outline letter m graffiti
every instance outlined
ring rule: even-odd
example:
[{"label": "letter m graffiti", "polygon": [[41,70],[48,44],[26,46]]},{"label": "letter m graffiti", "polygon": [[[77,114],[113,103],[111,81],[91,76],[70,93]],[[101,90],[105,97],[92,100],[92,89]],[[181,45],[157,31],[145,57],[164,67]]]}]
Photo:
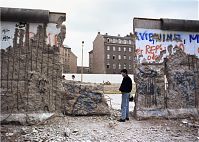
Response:
[{"label": "letter m graffiti", "polygon": [[194,42],[196,39],[198,44],[199,42],[199,34],[194,34],[196,35],[192,34],[194,35],[190,34],[189,37],[190,44],[193,40]]}]

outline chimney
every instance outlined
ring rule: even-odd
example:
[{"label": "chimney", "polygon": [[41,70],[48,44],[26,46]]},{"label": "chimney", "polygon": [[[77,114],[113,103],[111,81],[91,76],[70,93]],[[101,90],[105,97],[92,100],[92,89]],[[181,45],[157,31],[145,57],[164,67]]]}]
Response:
[{"label": "chimney", "polygon": [[108,33],[105,34],[108,35]]},{"label": "chimney", "polygon": [[120,37],[120,34],[118,34],[118,37]]},{"label": "chimney", "polygon": [[98,32],[98,36],[100,33],[101,32]]}]

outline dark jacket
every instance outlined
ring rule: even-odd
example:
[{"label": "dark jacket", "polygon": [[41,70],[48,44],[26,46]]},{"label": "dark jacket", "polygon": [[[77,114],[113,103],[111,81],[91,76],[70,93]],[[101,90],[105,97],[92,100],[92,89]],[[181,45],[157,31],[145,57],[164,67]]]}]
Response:
[{"label": "dark jacket", "polygon": [[119,89],[119,91],[127,93],[131,92],[132,88],[132,80],[131,79],[128,75],[124,77],[122,81],[121,85]]}]

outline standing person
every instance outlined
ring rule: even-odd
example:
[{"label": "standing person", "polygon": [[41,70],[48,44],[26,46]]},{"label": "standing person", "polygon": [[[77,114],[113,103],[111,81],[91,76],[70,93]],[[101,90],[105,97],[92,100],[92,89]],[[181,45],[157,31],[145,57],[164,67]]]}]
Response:
[{"label": "standing person", "polygon": [[72,75],[72,78],[74,82],[75,76],[76,75]]},{"label": "standing person", "polygon": [[122,69],[124,70],[121,70],[121,75],[122,73],[123,79],[121,85],[119,89],[120,92],[121,90],[122,96],[121,111],[121,118],[117,121],[121,122],[125,122],[125,120],[129,120],[129,99],[130,93],[132,89],[132,81],[130,77],[129,78],[128,73],[126,69]]},{"label": "standing person", "polygon": [[65,80],[65,75],[62,75],[62,79]]}]

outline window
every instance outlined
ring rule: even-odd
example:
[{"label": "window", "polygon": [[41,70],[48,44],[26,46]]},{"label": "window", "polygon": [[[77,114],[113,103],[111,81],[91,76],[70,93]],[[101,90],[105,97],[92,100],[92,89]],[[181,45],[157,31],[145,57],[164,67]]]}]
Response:
[{"label": "window", "polygon": [[107,59],[110,59],[110,55],[108,53],[107,55]]},{"label": "window", "polygon": [[118,43],[122,44],[121,43],[121,39],[118,39]]},{"label": "window", "polygon": [[121,55],[118,55],[118,59],[121,60]]},{"label": "window", "polygon": [[115,51],[115,46],[113,46],[113,51]]},{"label": "window", "polygon": [[114,60],[116,56],[114,54],[113,56],[113,60]]},{"label": "window", "polygon": [[117,40],[113,39],[113,43],[117,42],[115,41]]},{"label": "window", "polygon": [[107,42],[110,42],[110,40],[111,39],[107,38]]},{"label": "window", "polygon": [[126,63],[124,63],[124,69],[126,69]]},{"label": "window", "polygon": [[126,51],[126,47],[124,47],[124,51]]},{"label": "window", "polygon": [[131,65],[129,65],[129,69],[131,69]]},{"label": "window", "polygon": [[110,46],[107,46],[107,50],[110,50]]},{"label": "window", "polygon": [[108,62],[107,67],[108,68],[110,68],[110,64]]},{"label": "window", "polygon": [[121,47],[118,47],[118,51],[121,51]]},{"label": "window", "polygon": [[129,56],[129,60],[131,60],[131,56]]},{"label": "window", "polygon": [[129,44],[131,44],[131,40],[129,40]]},{"label": "window", "polygon": [[116,69],[116,64],[113,64],[113,69]]},{"label": "window", "polygon": [[121,65],[120,62],[118,67],[120,68],[118,69],[121,69]]},{"label": "window", "polygon": [[126,55],[124,55],[124,59],[126,59]]},{"label": "window", "polygon": [[129,48],[129,52],[133,51],[131,50],[133,49]]},{"label": "window", "polygon": [[126,44],[126,40],[125,41],[124,39],[123,44]]}]

